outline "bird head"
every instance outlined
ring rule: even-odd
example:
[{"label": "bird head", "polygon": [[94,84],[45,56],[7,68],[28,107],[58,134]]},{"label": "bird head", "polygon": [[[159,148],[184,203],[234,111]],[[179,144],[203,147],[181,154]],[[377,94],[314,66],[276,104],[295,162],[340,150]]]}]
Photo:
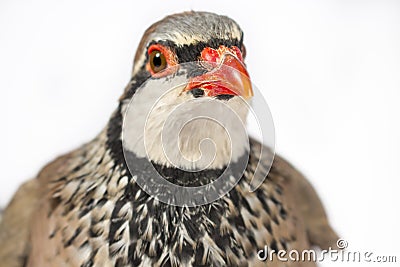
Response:
[{"label": "bird head", "polygon": [[[237,23],[228,17],[206,12],[196,12],[192,11],[169,16],[149,27],[144,34],[136,52],[131,80],[120,100],[120,112],[124,118],[122,134],[124,148],[139,157],[145,157],[157,164],[188,170],[206,169],[219,169],[236,160],[248,150],[248,140],[245,131],[239,129],[245,122],[248,111],[248,104],[253,94],[252,87],[244,61],[245,55],[245,48],[243,44],[243,33]],[[205,114],[214,114],[218,119],[205,118]]]}]

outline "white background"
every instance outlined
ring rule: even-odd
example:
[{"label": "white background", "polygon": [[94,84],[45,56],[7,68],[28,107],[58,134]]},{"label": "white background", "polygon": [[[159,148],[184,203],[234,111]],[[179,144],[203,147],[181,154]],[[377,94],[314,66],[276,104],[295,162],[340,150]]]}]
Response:
[{"label": "white background", "polygon": [[[276,127],[277,151],[287,158],[311,180],[322,198],[334,226],[343,238],[349,242],[349,251],[373,251],[377,254],[388,255],[398,254],[400,233],[399,195],[400,123],[400,1],[394,1],[203,1],[70,1],[19,1],[3,0],[0,4],[0,105],[1,123],[0,140],[1,154],[0,205],[5,205],[21,182],[34,176],[46,162],[94,137],[105,125],[130,77],[134,52],[144,30],[152,23],[168,14],[191,9],[212,11],[233,17],[244,29],[249,72],[254,82],[262,91],[272,111]],[[325,262],[320,266],[365,266],[365,263],[351,264]],[[370,264],[367,266],[394,266],[395,264]]]}]

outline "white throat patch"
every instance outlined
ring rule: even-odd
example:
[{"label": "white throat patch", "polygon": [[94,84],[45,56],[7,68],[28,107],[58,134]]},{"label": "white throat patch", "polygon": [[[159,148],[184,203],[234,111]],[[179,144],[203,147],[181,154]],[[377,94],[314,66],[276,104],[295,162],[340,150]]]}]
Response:
[{"label": "white throat patch", "polygon": [[176,167],[182,169],[196,171],[204,169],[219,169],[235,161],[249,149],[249,140],[245,127],[246,118],[249,108],[247,102],[239,97],[234,97],[227,101],[223,101],[208,97],[195,98],[192,94],[182,91],[188,82],[185,74],[180,73],[171,77],[156,79],[149,79],[136,91],[131,100],[124,103],[122,112],[124,113],[123,132],[123,147],[139,157],[145,157],[159,164],[170,167]]}]

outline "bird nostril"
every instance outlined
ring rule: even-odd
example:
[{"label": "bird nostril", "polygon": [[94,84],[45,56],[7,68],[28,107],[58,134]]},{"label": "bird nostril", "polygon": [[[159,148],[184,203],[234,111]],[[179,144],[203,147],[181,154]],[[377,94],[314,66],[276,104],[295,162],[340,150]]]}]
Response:
[{"label": "bird nostril", "polygon": [[204,90],[200,88],[195,88],[187,92],[190,93],[188,92],[192,93],[195,98],[199,98],[198,97],[204,96]]},{"label": "bird nostril", "polygon": [[222,95],[218,95],[215,97],[219,100],[227,100],[231,99],[234,95],[228,94],[220,94]]}]

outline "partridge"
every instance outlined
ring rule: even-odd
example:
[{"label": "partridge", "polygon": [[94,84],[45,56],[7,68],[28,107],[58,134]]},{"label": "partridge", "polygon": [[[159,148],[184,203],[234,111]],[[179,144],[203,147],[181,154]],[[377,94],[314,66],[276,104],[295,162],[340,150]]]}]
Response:
[{"label": "partridge", "polygon": [[[305,177],[280,156],[261,156],[263,145],[254,139],[247,139],[238,129],[228,134],[221,125],[229,125],[231,117],[223,107],[233,110],[241,122],[245,121],[248,111],[243,103],[252,103],[253,90],[245,64],[245,48],[243,44],[243,33],[237,23],[228,17],[206,12],[191,11],[168,16],[147,29],[137,49],[131,78],[118,102],[118,106],[104,129],[92,140],[73,151],[59,157],[45,166],[35,178],[23,183],[3,212],[0,227],[0,266],[14,267],[95,266],[316,266],[314,261],[293,262],[276,259],[261,260],[258,252],[266,246],[272,250],[299,251],[316,247],[324,249],[334,246],[338,237],[330,225],[319,197]],[[167,188],[156,186],[158,191],[142,185],[155,182],[153,169],[164,179],[181,188],[196,188],[213,182],[224,173],[228,165],[232,167],[228,176],[236,180],[227,191],[200,203],[205,191],[174,198]],[[180,132],[176,142],[176,126],[184,119],[201,112],[218,115],[222,122],[194,121]],[[257,167],[270,169],[268,174],[255,191],[250,186]],[[199,160],[202,151],[217,150],[211,162]],[[199,147],[199,142],[205,138],[213,140],[213,146]],[[242,171],[236,169],[237,162],[246,162]],[[185,111],[169,116],[179,107]],[[164,87],[173,88],[163,95]],[[173,151],[167,157],[165,149]],[[169,119],[171,128],[164,126]]]}]

